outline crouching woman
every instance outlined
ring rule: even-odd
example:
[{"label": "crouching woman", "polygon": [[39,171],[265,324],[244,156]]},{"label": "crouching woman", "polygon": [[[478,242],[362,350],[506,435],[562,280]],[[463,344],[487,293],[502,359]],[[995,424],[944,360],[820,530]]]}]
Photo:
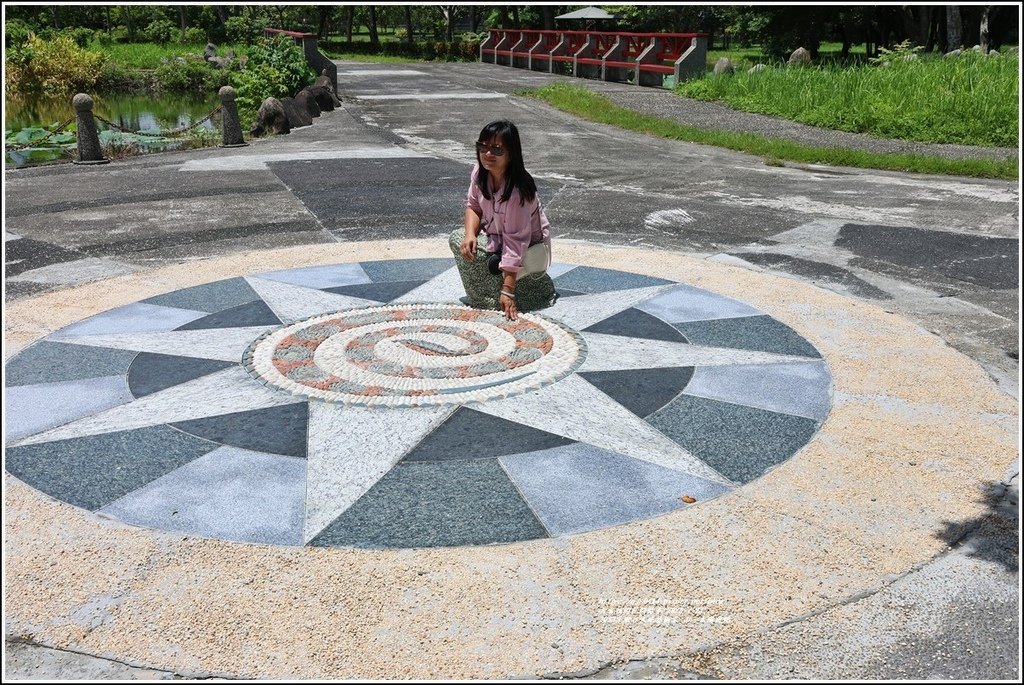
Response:
[{"label": "crouching woman", "polygon": [[476,158],[465,203],[465,226],[451,235],[449,242],[455,257],[470,307],[500,309],[508,319],[515,320],[517,314],[550,306],[557,298],[553,282],[547,272],[551,257],[550,225],[537,196],[536,184],[524,165],[519,134],[514,124],[505,120],[492,122],[483,128],[476,144]]}]

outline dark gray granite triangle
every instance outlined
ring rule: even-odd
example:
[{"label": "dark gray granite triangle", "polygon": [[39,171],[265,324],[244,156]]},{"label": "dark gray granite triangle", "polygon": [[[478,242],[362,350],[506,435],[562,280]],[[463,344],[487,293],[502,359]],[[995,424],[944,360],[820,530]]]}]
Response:
[{"label": "dark gray granite triangle", "polygon": [[8,448],[5,455],[5,466],[8,472],[34,488],[58,499],[89,510],[96,510],[215,449],[218,445],[183,433],[165,425],[142,429]]},{"label": "dark gray granite triangle", "polygon": [[434,431],[425,438],[404,457],[403,461],[410,462],[463,460],[489,458],[539,450],[571,444],[576,441],[477,411],[462,406]]},{"label": "dark gray granite triangle", "polygon": [[616,314],[585,329],[585,331],[612,335],[680,342],[687,342],[686,338],[673,326],[650,314],[632,307]]},{"label": "dark gray granite triangle", "polygon": [[787,460],[809,441],[819,425],[814,420],[720,401],[694,397],[683,394],[645,420],[653,426],[732,481],[743,484],[762,476],[766,470]]},{"label": "dark gray granite triangle", "polygon": [[258,300],[259,296],[243,278],[237,277],[175,291],[143,300],[144,303],[213,313]]},{"label": "dark gray granite triangle", "polygon": [[399,464],[374,485],[368,492],[308,543],[312,546],[349,546],[366,548],[429,547],[504,543],[548,537],[547,533],[497,461],[489,459],[438,463]]},{"label": "dark gray granite triangle", "polygon": [[134,397],[139,398],[218,371],[237,364],[233,362],[144,352],[137,355],[128,370],[127,379],[130,391]]},{"label": "dark gray granite triangle", "polygon": [[240,412],[174,423],[170,425],[185,432],[210,441],[258,452],[305,458],[307,454],[308,403],[304,401],[283,406]]},{"label": "dark gray granite triangle", "polygon": [[33,344],[19,353],[5,365],[5,383],[7,387],[125,375],[137,352],[132,351],[44,341]]},{"label": "dark gray granite triangle", "polygon": [[425,258],[421,259],[405,259],[359,262],[360,266],[373,282],[388,282],[418,280],[428,280],[455,266],[454,258]]},{"label": "dark gray granite triangle", "polygon": [[189,330],[242,327],[273,325],[281,325],[282,323],[265,302],[258,300],[206,316],[179,327],[174,330]]},{"label": "dark gray granite triangle", "polygon": [[694,374],[694,367],[670,367],[663,368],[584,372],[578,374],[627,409],[640,417],[645,417],[664,406],[682,392]]},{"label": "dark gray granite triangle", "polygon": [[554,283],[558,291],[564,288],[592,294],[618,290],[648,287],[673,283],[674,281],[637,274],[614,270],[585,266],[578,266],[554,279]]},{"label": "dark gray granite triangle", "polygon": [[425,280],[409,280],[403,281],[378,282],[333,287],[322,289],[327,292],[372,300],[385,303],[403,295],[426,282]]},{"label": "dark gray granite triangle", "polygon": [[673,325],[682,332],[690,343],[701,345],[753,350],[783,354],[820,358],[820,353],[805,339],[788,326],[767,315],[754,316],[679,323]]}]

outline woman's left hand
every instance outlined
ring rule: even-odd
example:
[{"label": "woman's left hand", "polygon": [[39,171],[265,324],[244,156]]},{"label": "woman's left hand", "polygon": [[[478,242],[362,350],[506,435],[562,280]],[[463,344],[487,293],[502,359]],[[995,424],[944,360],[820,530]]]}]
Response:
[{"label": "woman's left hand", "polygon": [[507,319],[515,321],[518,313],[515,299],[506,295],[502,294],[499,299],[499,303]]}]

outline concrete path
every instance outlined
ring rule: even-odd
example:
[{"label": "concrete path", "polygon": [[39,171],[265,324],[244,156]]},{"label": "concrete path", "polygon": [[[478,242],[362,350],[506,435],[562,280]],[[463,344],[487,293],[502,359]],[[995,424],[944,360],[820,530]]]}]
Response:
[{"label": "concrete path", "polygon": [[[486,65],[340,65],[344,107],[291,134],[239,149],[160,154],[89,168],[66,166],[5,172],[7,457],[6,514],[8,677],[101,677],[534,677],[538,676],[786,678],[1017,677],[1017,607],[1018,247],[1019,195],[1016,184],[819,167],[769,167],[743,154],[659,140],[586,123],[509,93],[559,78]],[[499,116],[515,119],[558,241],[556,280],[564,298],[520,336],[558,336],[562,326],[586,347],[542,389],[431,413],[428,408],[384,409],[362,428],[349,407],[339,434],[318,395],[276,383],[268,374],[295,353],[270,335],[266,367],[249,367],[267,388],[228,363],[278,327],[351,306],[405,321],[411,302],[457,303],[445,237],[458,224],[476,131]],[[499,349],[505,333],[478,321],[462,331],[406,329],[402,363],[455,352],[456,337]],[[481,434],[530,448],[444,461]],[[630,99],[630,87],[587,82],[617,98]],[[633,106],[649,108],[671,96],[646,92]],[[360,452],[359,470],[338,461],[342,453]],[[424,507],[428,495],[460,506]],[[288,431],[304,424],[305,439],[289,442]]]}]

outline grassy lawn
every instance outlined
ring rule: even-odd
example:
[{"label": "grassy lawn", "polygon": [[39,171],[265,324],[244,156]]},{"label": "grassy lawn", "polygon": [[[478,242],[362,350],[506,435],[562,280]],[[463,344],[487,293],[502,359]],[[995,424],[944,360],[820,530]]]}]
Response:
[{"label": "grassy lawn", "polygon": [[656,117],[639,114],[616,105],[606,98],[580,86],[565,84],[556,84],[537,89],[522,90],[518,94],[537,98],[557,108],[585,119],[667,139],[717,146],[764,157],[766,163],[778,165],[785,161],[890,170],[1014,180],[1018,178],[1017,160],[950,160],[922,155],[902,154],[885,154],[830,148],[817,148],[759,135],[697,128]]},{"label": "grassy lawn", "polygon": [[928,143],[947,143],[1014,148],[1019,145],[1018,124],[1019,59],[1009,55],[994,57],[968,53],[953,60],[929,55],[907,62],[896,58],[888,68],[870,64],[845,68],[826,66],[802,68],[771,68],[751,75],[741,67],[734,75],[712,76],[683,82],[676,89],[679,94],[696,99],[723,102],[734,109],[778,116],[818,127]]},{"label": "grassy lawn", "polygon": [[[188,54],[203,56],[206,44],[182,44],[172,43],[164,45],[160,45],[153,43],[134,43],[102,45],[95,41],[87,47],[91,52],[96,52],[106,55],[108,60],[127,68],[136,69],[155,69],[161,65],[163,60],[168,60]],[[229,49],[233,49],[236,56],[248,53],[249,46],[242,44],[236,45],[217,45],[217,56],[225,56]]]}]

